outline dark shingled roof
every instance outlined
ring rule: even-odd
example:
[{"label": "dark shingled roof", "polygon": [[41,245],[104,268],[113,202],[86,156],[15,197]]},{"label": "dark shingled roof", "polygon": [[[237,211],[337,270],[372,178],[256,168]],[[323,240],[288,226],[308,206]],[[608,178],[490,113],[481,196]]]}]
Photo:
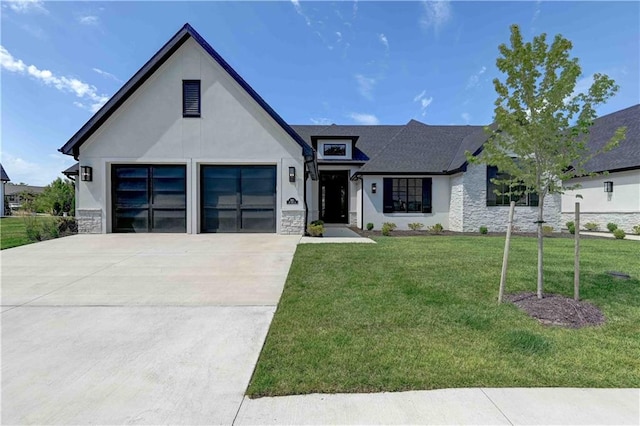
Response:
[{"label": "dark shingled roof", "polygon": [[300,145],[304,156],[313,156],[313,150],[257,93],[191,26],[187,23],[114,95],[107,102],[59,151],[65,154],[78,158],[79,148],[138,88],[189,38],[193,38],[247,93],[276,121],[278,125]]},{"label": "dark shingled roof", "polygon": [[71,176],[75,176],[79,175],[79,163],[75,163],[75,164],[66,169],[67,170],[62,171],[62,174],[66,175],[67,177]]},{"label": "dark shingled roof", "polygon": [[585,171],[591,172],[614,171],[628,169],[640,168],[640,104],[597,118],[591,128],[588,143],[589,148],[592,152],[596,152],[606,145],[618,127],[626,126],[626,139],[620,142],[619,146],[608,152],[596,156],[585,164]]},{"label": "dark shingled roof", "polygon": [[0,163],[0,181],[5,182],[11,181],[4,169]]}]

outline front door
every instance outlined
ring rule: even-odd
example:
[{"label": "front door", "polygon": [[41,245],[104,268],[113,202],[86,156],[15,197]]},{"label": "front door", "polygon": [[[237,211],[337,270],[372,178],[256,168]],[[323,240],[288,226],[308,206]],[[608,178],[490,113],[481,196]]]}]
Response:
[{"label": "front door", "polygon": [[320,206],[320,219],[327,223],[348,223],[348,193],[349,171],[320,171],[319,176],[320,184],[319,182],[320,189],[319,194],[320,198],[319,202]]}]

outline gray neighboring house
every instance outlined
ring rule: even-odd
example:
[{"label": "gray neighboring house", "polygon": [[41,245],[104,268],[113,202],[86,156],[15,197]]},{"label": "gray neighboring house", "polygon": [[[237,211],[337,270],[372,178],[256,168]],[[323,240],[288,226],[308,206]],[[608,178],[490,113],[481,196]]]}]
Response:
[{"label": "gray neighboring house", "polygon": [[[400,230],[415,222],[430,226],[439,223],[451,231],[477,232],[481,225],[498,232],[506,229],[509,199],[495,195],[490,180],[496,173],[496,168],[467,164],[465,152],[479,153],[486,138],[482,126],[449,126],[429,125],[413,120],[403,125],[358,126],[354,125],[288,125],[191,26],[185,25],[59,150],[78,159],[80,163],[64,173],[77,179],[76,215],[81,232],[105,233],[118,232],[273,232],[283,234],[302,234],[307,224],[315,219],[363,228],[370,222],[379,230],[384,222],[395,222]],[[534,195],[517,198],[516,227],[522,231],[534,231],[538,200]],[[545,199],[546,221],[558,231],[562,225],[560,195]]]},{"label": "gray neighboring house", "polygon": [[6,216],[5,215],[5,198],[4,200],[5,192],[5,184],[10,181],[10,179],[2,165],[0,163],[0,200],[2,201],[0,204],[0,217]]},{"label": "gray neighboring house", "polygon": [[8,202],[10,209],[17,210],[21,208],[24,200],[23,194],[30,194],[37,195],[43,192],[45,187],[39,186],[28,185],[20,184],[15,184],[9,183],[4,188],[5,192],[4,195]]}]

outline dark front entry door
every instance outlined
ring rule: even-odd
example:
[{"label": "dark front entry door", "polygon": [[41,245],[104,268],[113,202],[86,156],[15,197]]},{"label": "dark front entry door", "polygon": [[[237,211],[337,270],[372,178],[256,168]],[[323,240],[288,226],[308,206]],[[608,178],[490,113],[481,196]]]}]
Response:
[{"label": "dark front entry door", "polygon": [[201,232],[265,232],[272,233],[276,231],[276,166],[225,166],[203,165],[201,169]]},{"label": "dark front entry door", "polygon": [[182,165],[112,165],[112,232],[173,232],[182,233],[186,232],[186,167]]},{"label": "dark front entry door", "polygon": [[320,206],[320,219],[327,223],[348,223],[348,191],[349,171],[321,171],[319,175],[320,179],[320,189],[319,194],[320,198],[319,202]]}]

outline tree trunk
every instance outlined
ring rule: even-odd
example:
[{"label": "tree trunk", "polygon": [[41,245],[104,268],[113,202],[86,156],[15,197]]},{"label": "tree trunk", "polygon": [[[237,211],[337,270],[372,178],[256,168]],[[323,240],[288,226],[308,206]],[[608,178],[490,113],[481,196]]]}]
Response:
[{"label": "tree trunk", "polygon": [[575,206],[575,242],[574,265],[574,300],[579,302],[580,275],[580,203],[576,201]]},{"label": "tree trunk", "polygon": [[543,299],[543,234],[542,230],[543,222],[543,214],[544,196],[540,195],[539,199],[538,214],[537,226],[538,246],[538,252],[537,275],[537,295],[538,299]]}]

